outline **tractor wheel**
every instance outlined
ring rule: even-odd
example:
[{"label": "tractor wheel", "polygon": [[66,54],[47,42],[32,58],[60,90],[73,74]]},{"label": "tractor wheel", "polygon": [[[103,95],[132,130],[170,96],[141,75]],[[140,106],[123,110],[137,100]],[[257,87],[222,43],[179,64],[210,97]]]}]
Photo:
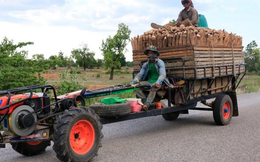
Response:
[{"label": "tractor wheel", "polygon": [[173,121],[177,119],[180,113],[181,112],[174,112],[170,113],[162,114],[162,117],[167,121]]},{"label": "tractor wheel", "polygon": [[231,99],[229,95],[224,94],[220,94],[215,100],[213,106],[213,114],[214,120],[217,125],[228,125],[230,122],[232,118],[233,114],[233,104]]},{"label": "tractor wheel", "polygon": [[50,146],[50,141],[36,141],[34,142],[25,142],[15,143],[11,143],[13,149],[17,152],[23,155],[27,156],[31,156],[40,154],[44,152],[46,148],[46,147]]},{"label": "tractor wheel", "polygon": [[69,110],[65,110],[64,114],[60,115],[57,119],[57,123],[54,126],[54,133],[52,139],[54,143],[53,148],[57,155],[57,158],[63,161],[75,161],[80,162],[91,161],[97,154],[98,150],[101,146],[101,139],[103,135],[101,131],[102,127],[98,117],[93,110],[83,107],[76,107]]},{"label": "tractor wheel", "polygon": [[131,113],[131,107],[130,103],[125,103],[115,104],[107,105],[99,103],[97,104],[90,105],[90,108],[94,110],[96,114],[103,118],[105,118],[118,117],[127,115]]}]

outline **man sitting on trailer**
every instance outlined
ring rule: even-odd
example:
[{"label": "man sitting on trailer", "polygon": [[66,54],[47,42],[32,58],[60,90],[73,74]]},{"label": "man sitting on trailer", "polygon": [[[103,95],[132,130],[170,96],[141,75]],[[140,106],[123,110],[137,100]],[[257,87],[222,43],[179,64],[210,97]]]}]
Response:
[{"label": "man sitting on trailer", "polygon": [[181,0],[181,2],[184,7],[184,9],[180,12],[178,16],[177,23],[175,24],[171,23],[173,22],[168,23],[163,26],[159,25],[155,23],[151,23],[151,27],[157,29],[164,27],[167,28],[171,26],[175,26],[175,25],[179,27],[179,26],[183,24],[183,25],[188,26],[193,26],[197,27],[198,25],[198,21],[199,19],[197,10],[194,7],[192,0]]},{"label": "man sitting on trailer", "polygon": [[191,0],[182,0],[182,2],[181,2],[184,7],[184,8],[179,14],[177,21],[177,26],[181,26],[179,25],[184,24],[186,26],[193,26],[197,27],[198,25],[198,13],[196,9],[195,9]]},{"label": "man sitting on trailer", "polygon": [[155,46],[149,46],[144,52],[144,54],[148,56],[148,61],[143,64],[141,69],[140,71],[131,82],[130,84],[132,85],[137,83],[143,81],[147,80],[147,84],[151,85],[151,89],[146,99],[146,97],[141,89],[136,90],[135,92],[138,98],[141,98],[144,103],[143,108],[146,112],[151,105],[156,95],[156,92],[160,89],[162,84],[166,77],[165,63],[160,59],[158,57],[160,54]]}]

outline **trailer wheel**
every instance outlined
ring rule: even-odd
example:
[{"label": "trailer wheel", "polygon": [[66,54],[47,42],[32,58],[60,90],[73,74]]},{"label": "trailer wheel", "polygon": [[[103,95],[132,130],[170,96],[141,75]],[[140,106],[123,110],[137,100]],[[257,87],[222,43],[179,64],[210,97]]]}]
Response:
[{"label": "trailer wheel", "polygon": [[167,121],[173,121],[177,119],[180,113],[181,112],[172,112],[170,113],[162,114],[162,117]]},{"label": "trailer wheel", "polygon": [[101,131],[102,127],[98,117],[93,110],[86,108],[82,107],[78,107],[69,110],[65,110],[65,113],[59,116],[57,122],[54,126],[54,134],[52,138],[54,143],[53,148],[57,155],[57,158],[63,161],[78,161],[76,162],[90,161],[96,156],[98,151],[101,146],[101,139],[103,135]]},{"label": "trailer wheel", "polygon": [[15,143],[11,143],[13,149],[17,152],[21,154],[26,156],[30,156],[37,155],[43,153],[48,146],[50,146],[50,141],[37,141],[33,142],[23,142]]},{"label": "trailer wheel", "polygon": [[127,115],[131,113],[131,107],[130,103],[125,103],[115,104],[107,105],[99,103],[97,104],[90,105],[90,108],[94,110],[96,114],[103,118],[110,117],[118,117]]},{"label": "trailer wheel", "polygon": [[229,95],[224,94],[220,94],[215,100],[213,106],[213,114],[214,120],[217,125],[228,125],[230,122],[232,118],[233,114],[233,104],[231,99]]}]

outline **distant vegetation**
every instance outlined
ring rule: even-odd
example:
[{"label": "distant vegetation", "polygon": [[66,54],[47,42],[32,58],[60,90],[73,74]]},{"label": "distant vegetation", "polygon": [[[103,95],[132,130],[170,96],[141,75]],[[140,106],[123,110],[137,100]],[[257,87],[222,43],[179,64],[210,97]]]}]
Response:
[{"label": "distant vegetation", "polygon": [[[70,56],[64,56],[63,52],[59,51],[57,55],[53,55],[48,58],[44,58],[44,54],[34,54],[31,59],[28,59],[28,52],[24,50],[20,50],[24,47],[35,43],[31,42],[20,42],[16,44],[11,40],[5,37],[0,45],[0,80],[1,78],[0,86],[0,90],[12,89],[15,88],[33,85],[43,85],[48,83],[50,81],[45,77],[43,77],[45,73],[48,73],[48,70],[56,70],[59,68],[66,68],[60,73],[56,73],[60,80],[52,83],[54,85],[59,89],[59,93],[64,93],[72,91],[77,90],[82,87],[81,81],[87,80],[85,76],[80,81],[75,77],[82,72],[78,69],[84,69],[84,71],[88,70],[103,69],[106,67],[104,63],[107,60],[97,59],[97,61],[94,57],[95,53],[90,51],[90,50],[86,44],[83,44],[82,48],[77,48],[72,50]],[[121,74],[130,73],[128,69],[133,66],[133,62],[127,62],[122,52],[123,48],[120,51],[122,56],[114,68],[116,74]],[[95,78],[102,78],[103,83],[110,83],[105,81],[102,77],[102,73],[94,74]],[[106,73],[110,73],[111,77],[111,70],[108,66]],[[120,71],[122,67],[126,67],[124,71]],[[107,81],[110,78],[106,78]]]},{"label": "distant vegetation", "polygon": [[258,47],[257,43],[254,41],[253,41],[247,45],[245,51],[244,50],[245,61],[247,64],[247,72],[249,72],[251,74],[256,74],[260,75],[260,49]]}]

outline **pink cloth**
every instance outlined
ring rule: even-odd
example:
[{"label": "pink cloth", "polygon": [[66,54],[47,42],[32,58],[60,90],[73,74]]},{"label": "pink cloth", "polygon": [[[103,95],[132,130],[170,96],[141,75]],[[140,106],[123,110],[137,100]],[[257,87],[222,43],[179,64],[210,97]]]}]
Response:
[{"label": "pink cloth", "polygon": [[192,0],[190,0],[190,6],[194,8],[194,4],[193,4]]}]

